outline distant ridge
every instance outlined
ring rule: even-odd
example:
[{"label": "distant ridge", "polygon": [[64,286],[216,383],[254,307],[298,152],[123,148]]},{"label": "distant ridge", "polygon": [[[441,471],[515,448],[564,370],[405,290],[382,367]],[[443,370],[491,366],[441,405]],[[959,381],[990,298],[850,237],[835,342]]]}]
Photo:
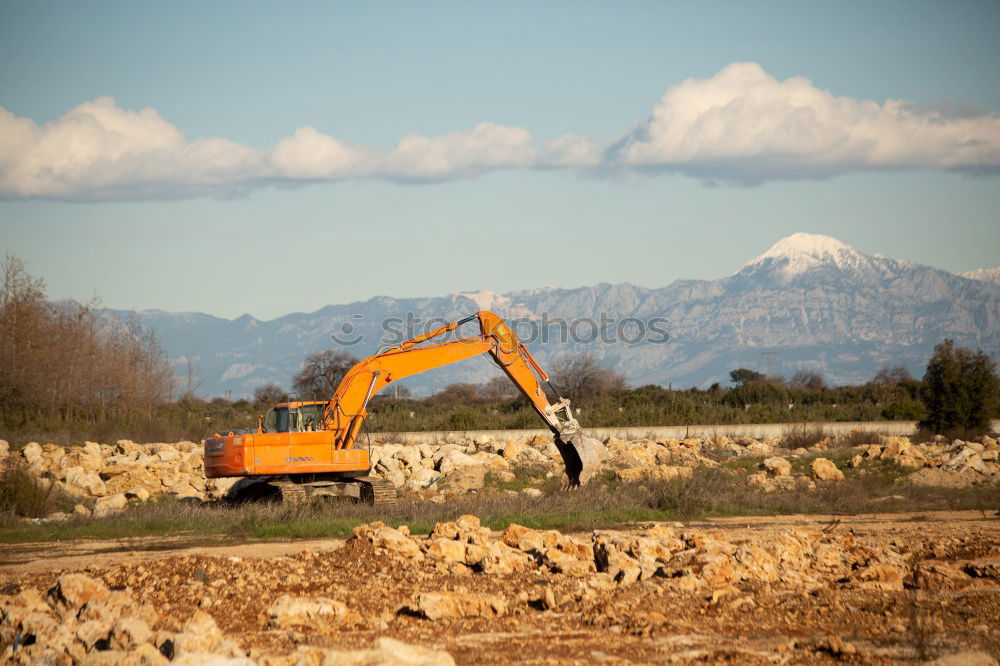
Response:
[{"label": "distant ridge", "polygon": [[960,276],[965,278],[987,282],[1000,286],[1000,267],[996,267],[994,268],[983,268],[977,269],[960,274]]},{"label": "distant ridge", "polygon": [[[883,363],[902,364],[919,376],[934,345],[946,336],[1000,360],[1000,268],[975,270],[960,276],[924,265],[864,253],[830,236],[798,233],[782,239],[728,277],[717,280],[680,280],[660,289],[605,283],[573,289],[547,287],[500,294],[486,289],[437,297],[398,299],[382,296],[356,303],[326,306],[313,313],[294,313],[265,322],[246,315],[230,320],[197,313],[141,312],[138,316],[153,329],[180,370],[189,356],[202,381],[203,395],[249,396],[257,385],[272,381],[286,386],[307,353],[334,346],[330,336],[347,328],[364,339],[347,349],[359,357],[375,352],[385,331],[383,321],[401,321],[408,312],[418,320],[461,318],[479,309],[491,309],[512,320],[538,322],[543,314],[568,320],[631,317],[645,322],[654,317],[668,319],[669,343],[533,342],[528,346],[544,365],[564,353],[589,352],[627,375],[634,386],[649,383],[707,387],[714,382],[727,382],[729,370],[742,366],[789,376],[802,367],[818,371],[832,384],[867,382]],[[419,393],[427,393],[455,381],[484,381],[498,372],[485,359],[439,369],[404,381]],[[108,311],[123,319],[131,313]]]}]

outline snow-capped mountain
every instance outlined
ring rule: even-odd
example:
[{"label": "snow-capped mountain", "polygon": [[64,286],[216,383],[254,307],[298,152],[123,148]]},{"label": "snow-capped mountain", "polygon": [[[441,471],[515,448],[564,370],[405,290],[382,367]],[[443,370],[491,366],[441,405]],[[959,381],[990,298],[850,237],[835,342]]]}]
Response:
[{"label": "snow-capped mountain", "polygon": [[796,233],[777,242],[766,252],[747,263],[741,272],[769,271],[791,278],[821,267],[829,267],[848,272],[857,272],[868,265],[869,258],[855,249],[834,238],[816,234]]},{"label": "snow-capped mountain", "polygon": [[983,268],[977,269],[960,274],[960,276],[970,279],[984,281],[1000,286],[1000,267],[996,267],[994,268]]},{"label": "snow-capped mountain", "polygon": [[[933,346],[947,336],[1000,359],[1000,286],[977,275],[958,276],[935,268],[861,252],[831,237],[797,233],[781,240],[729,277],[711,281],[681,280],[660,289],[604,284],[573,289],[547,288],[499,294],[486,290],[429,298],[396,299],[384,297],[261,321],[246,314],[232,321],[198,313],[142,312],[139,316],[154,329],[170,356],[183,367],[190,356],[202,380],[201,394],[245,396],[262,383],[274,381],[286,386],[307,353],[331,347],[344,348],[362,358],[382,346],[422,333],[430,320],[459,319],[479,309],[491,309],[509,320],[544,366],[564,353],[590,352],[627,375],[634,386],[648,383],[703,386],[727,380],[729,371],[740,366],[787,376],[804,367],[821,372],[831,384],[868,381],[883,363],[903,364],[920,377]],[[453,381],[483,381],[499,372],[484,359],[434,370],[403,382],[418,393],[427,393]],[[626,317],[655,327],[637,341],[634,321],[622,341],[602,342],[591,321],[611,334]],[[578,339],[562,339],[560,332],[574,329]],[[542,321],[549,322],[547,339],[541,339]]]}]

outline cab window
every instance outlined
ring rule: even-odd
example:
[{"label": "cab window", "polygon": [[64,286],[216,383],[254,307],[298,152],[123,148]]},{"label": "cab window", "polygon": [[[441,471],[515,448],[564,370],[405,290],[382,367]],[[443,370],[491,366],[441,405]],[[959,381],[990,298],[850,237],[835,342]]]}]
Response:
[{"label": "cab window", "polygon": [[289,408],[277,408],[275,411],[275,417],[274,432],[289,432]]}]

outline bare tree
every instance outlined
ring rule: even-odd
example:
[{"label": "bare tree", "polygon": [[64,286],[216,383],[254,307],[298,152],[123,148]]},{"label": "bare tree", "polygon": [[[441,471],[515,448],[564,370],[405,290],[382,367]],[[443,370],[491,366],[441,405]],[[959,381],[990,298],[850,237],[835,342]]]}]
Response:
[{"label": "bare tree", "polygon": [[899,395],[898,387],[901,382],[908,381],[912,381],[912,377],[907,369],[901,365],[892,366],[888,365],[883,365],[869,383],[873,390],[875,398],[879,404],[887,404],[893,401]]},{"label": "bare tree", "polygon": [[185,358],[185,373],[182,382],[184,387],[183,391],[179,397],[181,401],[190,401],[196,399],[198,389],[202,386],[202,381],[198,373],[191,355]]},{"label": "bare tree", "polygon": [[275,383],[267,383],[256,388],[253,395],[253,403],[257,409],[263,409],[274,405],[284,400],[287,394],[285,390]]},{"label": "bare tree", "polygon": [[479,385],[470,383],[454,383],[448,385],[443,389],[432,395],[430,399],[432,402],[445,403],[451,403],[467,405],[482,402],[482,399],[479,393]]},{"label": "bare tree", "polygon": [[870,383],[876,385],[897,384],[903,381],[909,381],[913,379],[911,375],[905,366],[901,365],[889,366],[891,365],[883,365],[875,375]]},{"label": "bare tree", "polygon": [[293,390],[301,396],[313,399],[324,399],[330,397],[348,371],[359,362],[357,358],[346,352],[328,349],[307,356],[299,372],[294,376],[292,384]]},{"label": "bare tree", "polygon": [[626,376],[600,364],[594,356],[587,354],[569,355],[558,358],[552,365],[551,377],[554,385],[570,399],[575,399],[598,396],[625,390],[627,386]]},{"label": "bare tree", "polygon": [[822,375],[816,371],[806,370],[800,370],[790,379],[789,386],[792,388],[809,390],[810,391],[819,391],[828,387]]},{"label": "bare tree", "polygon": [[516,385],[506,376],[495,377],[480,386],[479,393],[483,400],[490,402],[503,402],[511,400],[519,396],[520,393]]},{"label": "bare tree", "polygon": [[3,265],[3,285],[0,289],[0,392],[1,416],[56,418],[68,422],[80,417],[103,418],[141,411],[150,413],[155,405],[170,399],[174,381],[173,369],[151,331],[145,331],[136,317],[123,322],[99,312],[96,301],[86,305],[63,302],[54,304],[46,301],[43,281],[29,276],[20,258],[8,256]]}]

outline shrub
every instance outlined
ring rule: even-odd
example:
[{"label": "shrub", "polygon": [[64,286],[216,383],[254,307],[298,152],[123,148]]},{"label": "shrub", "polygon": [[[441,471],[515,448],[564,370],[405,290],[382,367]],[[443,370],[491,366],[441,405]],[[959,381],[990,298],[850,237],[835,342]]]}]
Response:
[{"label": "shrub", "polygon": [[787,430],[782,437],[782,446],[789,449],[808,448],[828,437],[827,433],[820,427],[803,424],[801,426]]},{"label": "shrub", "polygon": [[0,513],[11,514],[18,516],[36,518],[45,516],[55,511],[57,503],[57,496],[52,485],[48,485],[31,475],[23,463],[13,460],[8,460],[7,464],[0,476]]},{"label": "shrub", "polygon": [[934,353],[927,366],[921,394],[926,410],[926,416],[919,424],[920,428],[943,434],[961,430],[974,435],[986,432],[989,428],[991,419],[995,412],[1000,383],[996,374],[996,365],[982,350],[975,353],[966,348],[956,348],[952,340],[947,339],[935,347]]}]

